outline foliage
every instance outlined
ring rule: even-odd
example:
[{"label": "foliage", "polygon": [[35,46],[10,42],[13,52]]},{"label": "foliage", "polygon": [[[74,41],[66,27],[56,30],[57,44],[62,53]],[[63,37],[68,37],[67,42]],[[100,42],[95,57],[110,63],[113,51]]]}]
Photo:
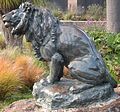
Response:
[{"label": "foliage", "polygon": [[18,7],[21,2],[22,4],[22,1],[20,0],[0,0],[0,8],[3,13],[7,12]]},{"label": "foliage", "polygon": [[98,30],[92,30],[91,28],[91,31],[88,31],[89,34],[93,39],[96,44],[96,45],[103,57],[112,75],[115,79],[117,79],[118,82],[120,82],[120,34],[107,33],[107,32],[100,30],[102,31]]},{"label": "foliage", "polygon": [[59,10],[55,9],[57,10],[52,10],[53,15],[59,19],[62,20],[64,19],[63,14],[64,13],[60,10]]},{"label": "foliage", "polygon": [[80,19],[76,17],[80,17],[75,14],[77,13],[71,12],[66,12],[68,13],[64,14],[64,20],[76,20],[76,21]]},{"label": "foliage", "polygon": [[12,62],[9,60],[3,57],[0,57],[0,99],[4,99],[9,95],[10,95],[14,92],[15,92],[17,88],[22,86],[21,80],[20,80],[19,76],[20,72],[19,72],[18,68],[16,68],[14,67]]},{"label": "foliage", "polygon": [[20,93],[15,93],[11,95],[11,96],[6,98],[4,101],[0,101],[0,112],[2,111],[2,109],[15,101],[17,101],[23,99],[27,99],[32,98],[32,96],[31,91],[26,91],[26,93],[22,93],[18,92]]},{"label": "foliage", "polygon": [[64,72],[64,77],[72,79],[71,74],[70,76],[70,72],[68,68],[64,67],[63,74]]},{"label": "foliage", "polygon": [[5,49],[0,50],[0,56],[8,58],[9,60],[13,60],[17,57],[21,55],[22,53],[21,49],[20,49],[17,47],[12,48],[14,47],[8,47]]},{"label": "foliage", "polygon": [[76,12],[71,12],[69,11],[65,12],[58,10],[52,10],[52,11],[54,15],[55,16],[59,18],[61,20],[68,20],[79,21],[94,20],[104,20],[106,17],[106,11],[104,10],[107,10],[103,7],[99,5],[93,4],[89,6],[88,7],[85,11],[80,14]]},{"label": "foliage", "polygon": [[[42,74],[43,73],[48,70],[46,66],[43,62],[38,62],[38,60],[33,57],[32,53],[28,53],[30,52],[25,50],[22,51],[18,48],[6,48],[8,49],[4,49],[0,51],[0,60],[1,58],[3,59],[3,62],[1,59],[0,62],[0,81],[2,84],[1,80],[5,80],[5,78],[9,76],[10,76],[11,79],[14,75],[13,81],[12,79],[13,82],[15,80],[14,78],[18,77],[17,78],[16,80],[19,79],[24,86],[21,89],[19,88],[22,92],[25,89],[27,89],[26,86],[31,89],[35,81],[39,80],[41,78]],[[9,83],[8,82],[9,86],[8,85],[9,89],[12,85],[12,81],[11,83],[11,84]],[[0,89],[3,94],[4,89],[3,91]],[[6,85],[3,87],[7,88]],[[7,94],[10,92],[8,91],[9,92],[5,94]],[[5,73],[5,74],[2,73],[6,72]],[[7,81],[8,79],[8,78],[6,79]],[[2,98],[3,96],[2,96],[0,95]],[[6,95],[4,96],[5,97],[6,97]],[[18,85],[17,83],[16,85]],[[3,58],[2,57],[5,57]]]},{"label": "foliage", "polygon": [[21,73],[20,77],[21,75],[21,78],[26,86],[30,88],[32,88],[33,84],[41,78],[44,71],[44,69],[42,68],[40,68],[34,65],[34,61],[32,57],[28,56],[23,56],[25,55],[21,56],[20,56],[16,58],[15,62],[15,66],[18,68],[20,68]]},{"label": "foliage", "polygon": [[88,7],[88,8],[85,14],[86,18],[90,19],[91,20],[100,20],[104,19],[106,15],[105,12],[106,12],[104,8],[102,6],[94,4],[93,4],[89,6]]},{"label": "foliage", "polygon": [[51,0],[32,0],[32,1],[35,5],[40,6],[47,7],[49,4],[50,6],[49,1]]},{"label": "foliage", "polygon": [[5,40],[4,39],[1,33],[0,35],[0,49],[2,49],[6,48]]},{"label": "foliage", "polygon": [[33,3],[37,5],[43,6],[47,6],[47,4],[49,0],[0,0],[0,10],[4,13],[5,13],[16,8],[23,2],[28,1]]}]

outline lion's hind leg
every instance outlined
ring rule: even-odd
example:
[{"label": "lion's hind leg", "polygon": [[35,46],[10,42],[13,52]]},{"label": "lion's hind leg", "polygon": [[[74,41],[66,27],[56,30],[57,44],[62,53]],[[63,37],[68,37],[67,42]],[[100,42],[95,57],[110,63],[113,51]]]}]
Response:
[{"label": "lion's hind leg", "polygon": [[81,59],[77,60],[76,59],[71,62],[68,67],[69,67],[70,71],[70,75],[74,78],[84,83],[88,84],[97,85],[105,81],[104,73],[105,72],[101,73],[101,69],[97,66],[96,62],[93,61],[91,57],[88,56]]}]

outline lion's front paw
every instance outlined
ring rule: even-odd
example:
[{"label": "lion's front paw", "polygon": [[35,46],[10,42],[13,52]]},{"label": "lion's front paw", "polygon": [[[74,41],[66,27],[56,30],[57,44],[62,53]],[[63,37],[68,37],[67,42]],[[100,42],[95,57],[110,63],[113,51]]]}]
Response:
[{"label": "lion's front paw", "polygon": [[40,80],[41,85],[48,86],[46,85],[51,85],[59,81],[60,80],[55,80],[57,79],[50,77],[52,76],[47,76],[47,77]]},{"label": "lion's front paw", "polygon": [[46,77],[45,79],[41,79],[40,81],[41,85],[42,85],[46,86],[51,84]]},{"label": "lion's front paw", "polygon": [[46,79],[48,83],[53,84],[54,82],[53,78],[52,78],[49,76],[48,75]]},{"label": "lion's front paw", "polygon": [[51,76],[47,76],[47,78],[46,79],[49,84],[53,84],[59,82],[61,80],[55,77],[53,79]]}]

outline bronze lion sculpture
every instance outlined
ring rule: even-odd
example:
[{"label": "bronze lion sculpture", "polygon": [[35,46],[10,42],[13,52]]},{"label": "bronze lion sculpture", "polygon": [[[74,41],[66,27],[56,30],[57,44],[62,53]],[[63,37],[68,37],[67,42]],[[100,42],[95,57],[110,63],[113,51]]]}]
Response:
[{"label": "bronze lion sculpture", "polygon": [[12,11],[4,15],[3,16],[3,20],[5,24],[6,27],[12,27],[12,34],[15,35],[25,35],[26,39],[27,40],[32,43],[33,48],[35,52],[35,55],[40,59],[38,60],[43,60],[50,61],[50,73],[48,77],[47,76],[47,81],[50,83],[54,83],[60,80],[60,79],[63,75],[63,67],[66,66],[69,70],[72,77],[84,83],[88,84],[97,85],[108,82],[109,83],[114,87],[116,86],[116,82],[110,75],[101,56],[97,50],[96,49],[92,41],[86,33],[79,28],[75,26],[71,25],[64,25],[60,23],[58,19],[53,16],[49,10],[36,7],[33,5],[27,2],[25,2],[20,5],[18,9]]}]

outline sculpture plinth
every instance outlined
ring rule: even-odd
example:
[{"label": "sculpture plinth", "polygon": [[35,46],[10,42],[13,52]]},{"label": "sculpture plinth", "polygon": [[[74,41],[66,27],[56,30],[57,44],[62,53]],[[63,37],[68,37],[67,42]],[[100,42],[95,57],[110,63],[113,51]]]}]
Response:
[{"label": "sculpture plinth", "polygon": [[34,84],[33,91],[33,95],[36,99],[36,103],[38,106],[42,106],[44,108],[50,109],[55,110],[53,109],[68,108],[76,108],[88,106],[95,103],[101,103],[105,101],[107,101],[111,98],[116,96],[110,84],[109,83],[105,83],[101,85],[94,87],[91,85],[86,84],[82,83],[78,82],[80,81],[62,78],[61,81],[56,83],[57,84],[50,85],[49,83],[49,86],[45,80],[43,80]]}]

